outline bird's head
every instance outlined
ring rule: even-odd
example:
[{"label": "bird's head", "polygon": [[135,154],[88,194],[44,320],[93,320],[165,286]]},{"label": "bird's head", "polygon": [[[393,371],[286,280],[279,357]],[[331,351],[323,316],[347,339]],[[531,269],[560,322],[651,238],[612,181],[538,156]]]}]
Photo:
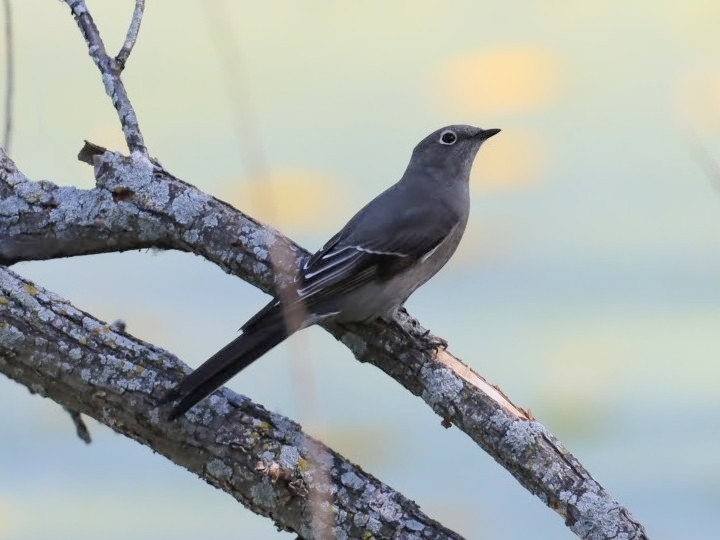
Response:
[{"label": "bird's head", "polygon": [[436,177],[448,175],[448,179],[467,179],[475,157],[482,143],[489,138],[500,132],[500,129],[484,129],[467,125],[451,125],[437,130],[418,143],[413,152],[409,169],[425,171]]}]

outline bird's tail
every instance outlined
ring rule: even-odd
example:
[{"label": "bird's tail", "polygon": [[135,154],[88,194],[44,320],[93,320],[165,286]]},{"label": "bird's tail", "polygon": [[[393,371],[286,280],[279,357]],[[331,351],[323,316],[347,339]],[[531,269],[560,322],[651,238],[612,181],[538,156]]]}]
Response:
[{"label": "bird's tail", "polygon": [[182,415],[197,403],[236,374],[288,337],[289,333],[281,307],[276,303],[271,303],[243,326],[242,334],[215,354],[198,368],[187,376],[163,398],[163,404],[180,399],[179,403],[170,411],[169,420],[174,420]]}]

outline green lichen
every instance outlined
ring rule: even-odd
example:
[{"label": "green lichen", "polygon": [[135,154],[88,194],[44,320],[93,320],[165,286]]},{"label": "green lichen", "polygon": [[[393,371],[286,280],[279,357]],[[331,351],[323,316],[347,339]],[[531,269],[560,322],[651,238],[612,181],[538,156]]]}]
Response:
[{"label": "green lichen", "polygon": [[38,294],[38,290],[34,285],[30,283],[27,283],[23,285],[24,290],[29,294],[32,296],[36,296]]}]

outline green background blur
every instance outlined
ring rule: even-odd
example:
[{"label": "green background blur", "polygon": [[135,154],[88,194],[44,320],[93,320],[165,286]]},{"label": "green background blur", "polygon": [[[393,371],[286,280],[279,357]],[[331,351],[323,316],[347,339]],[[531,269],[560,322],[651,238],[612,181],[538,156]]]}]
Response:
[{"label": "green background blur", "polygon": [[[262,2],[148,0],[140,37],[124,76],[149,148],[170,172],[276,227],[310,249],[317,249],[354,211],[401,176],[413,146],[431,130],[454,122],[504,130],[482,148],[474,169],[472,221],[455,260],[408,302],[409,311],[449,343],[452,351],[534,413],[658,539],[720,538],[720,194],[697,160],[697,140],[720,162],[720,3],[712,1],[662,2]],[[419,503],[425,512],[469,538],[546,539],[573,538],[560,519],[456,429],[445,430],[426,405],[374,368],[360,363],[322,330],[310,329],[291,339],[231,382],[230,387],[296,420],[352,460]],[[0,539],[293,538],[163,458],[91,421],[92,446],[82,445],[61,408],[2,378],[0,387]],[[176,253],[135,252],[15,265],[14,269],[107,321],[124,318],[131,333],[169,349],[194,367],[236,335],[237,328],[267,300],[259,291],[195,256]],[[13,0],[16,64],[13,158],[29,177],[83,187],[93,186],[92,170],[75,159],[84,139],[118,150],[125,149],[116,116],[67,7],[56,0]],[[130,0],[88,2],[111,53],[119,50],[134,3]]]}]

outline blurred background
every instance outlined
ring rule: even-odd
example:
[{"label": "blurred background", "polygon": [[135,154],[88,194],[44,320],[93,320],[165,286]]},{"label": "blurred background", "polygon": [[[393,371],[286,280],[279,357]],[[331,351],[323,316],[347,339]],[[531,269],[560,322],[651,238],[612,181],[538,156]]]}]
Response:
[{"label": "blurred background", "polygon": [[[711,1],[549,2],[255,2],[149,0],[140,35],[124,76],[150,151],[170,172],[279,229],[314,251],[366,202],[401,176],[413,146],[431,130],[454,122],[504,130],[483,147],[473,170],[473,214],[461,249],[447,268],[408,301],[409,311],[451,344],[449,349],[535,414],[658,539],[720,537],[720,184],[706,158],[720,162],[720,3]],[[371,365],[361,365],[323,330],[311,329],[290,339],[230,383],[231,388],[297,421],[354,462],[419,503],[425,512],[469,538],[554,539],[574,537],[558,518],[457,429],[445,430],[429,408]],[[0,378],[0,538],[13,540],[123,538],[293,538],[165,459],[90,420],[93,444],[84,446],[62,408]],[[125,319],[130,333],[165,347],[195,367],[236,335],[237,328],[267,300],[261,292],[198,257],[174,252],[136,252],[15,265],[13,269],[105,320]],[[11,155],[27,176],[85,188],[93,186],[92,170],[75,158],[84,140],[125,151],[117,118],[67,6],[54,0],[15,0],[13,4],[16,60],[14,127]],[[134,1],[87,2],[112,54],[121,46]]]}]

